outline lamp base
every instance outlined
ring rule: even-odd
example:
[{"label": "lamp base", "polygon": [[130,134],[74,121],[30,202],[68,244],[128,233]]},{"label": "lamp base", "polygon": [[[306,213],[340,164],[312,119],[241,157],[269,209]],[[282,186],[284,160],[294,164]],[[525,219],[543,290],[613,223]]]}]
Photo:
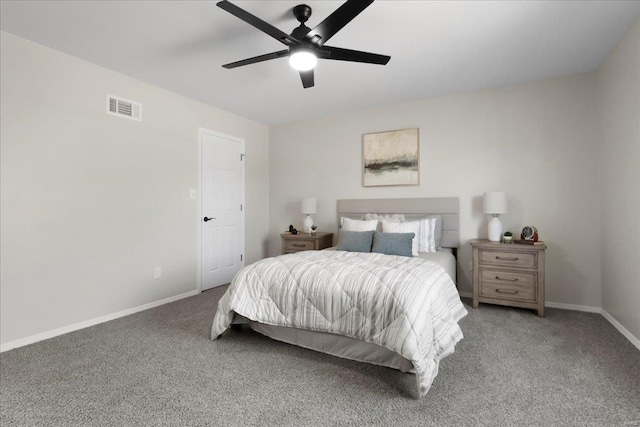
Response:
[{"label": "lamp base", "polygon": [[304,221],[303,226],[303,231],[308,234],[311,234],[312,229],[310,228],[312,227],[314,223],[313,220],[310,215],[307,215]]},{"label": "lamp base", "polygon": [[488,237],[489,241],[496,242],[500,242],[501,237],[502,233],[502,225],[497,215],[496,215],[489,221],[488,228]]}]

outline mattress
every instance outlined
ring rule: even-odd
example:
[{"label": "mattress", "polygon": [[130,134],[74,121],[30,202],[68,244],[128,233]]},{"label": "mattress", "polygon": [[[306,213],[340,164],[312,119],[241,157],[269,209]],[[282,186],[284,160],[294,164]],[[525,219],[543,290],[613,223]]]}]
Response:
[{"label": "mattress", "polygon": [[455,284],[456,282],[456,266],[457,264],[456,259],[451,250],[451,249],[444,248],[432,253],[419,253],[418,257],[424,259],[436,262],[443,267],[452,279]]},{"label": "mattress", "polygon": [[[428,253],[424,252],[419,252],[418,257],[420,258],[433,261],[437,263],[443,267],[452,279],[454,283],[456,283],[457,265],[456,257],[453,254],[452,249],[448,248],[441,248],[436,252],[432,252]],[[336,250],[336,247],[331,247],[323,250]]]}]

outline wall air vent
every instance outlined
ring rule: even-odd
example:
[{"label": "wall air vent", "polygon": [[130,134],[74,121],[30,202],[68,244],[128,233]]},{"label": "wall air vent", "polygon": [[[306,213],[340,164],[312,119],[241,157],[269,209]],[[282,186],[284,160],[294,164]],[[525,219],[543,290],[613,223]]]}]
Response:
[{"label": "wall air vent", "polygon": [[121,98],[107,94],[107,113],[113,115],[125,118],[141,121],[141,105],[140,103]]}]

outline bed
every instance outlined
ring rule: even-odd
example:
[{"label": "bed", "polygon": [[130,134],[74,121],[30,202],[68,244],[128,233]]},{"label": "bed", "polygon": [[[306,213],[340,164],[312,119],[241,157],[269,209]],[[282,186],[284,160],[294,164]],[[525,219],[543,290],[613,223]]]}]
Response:
[{"label": "bed", "polygon": [[387,214],[404,214],[406,222],[433,214],[441,217],[440,250],[410,258],[374,253],[347,252],[335,250],[308,251],[268,258],[246,267],[236,277],[219,302],[212,326],[211,338],[215,340],[233,323],[246,323],[254,330],[274,339],[347,359],[384,366],[415,374],[419,397],[427,393],[437,373],[440,360],[452,353],[462,334],[457,322],[467,314],[459,298],[455,285],[458,238],[458,198],[412,198],[408,199],[357,199],[337,201],[337,216],[339,225],[344,218],[361,219],[366,213]]}]

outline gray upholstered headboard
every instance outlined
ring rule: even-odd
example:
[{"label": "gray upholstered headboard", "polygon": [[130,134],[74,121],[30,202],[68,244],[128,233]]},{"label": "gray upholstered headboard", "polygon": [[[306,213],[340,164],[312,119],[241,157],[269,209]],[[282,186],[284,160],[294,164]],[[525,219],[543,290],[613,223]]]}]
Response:
[{"label": "gray upholstered headboard", "polygon": [[432,214],[442,215],[442,237],[441,246],[447,248],[458,248],[459,244],[459,199],[455,197],[445,197],[443,198],[409,198],[387,199],[349,199],[337,200],[337,220],[339,225],[341,216],[356,219],[362,219],[362,216],[368,213],[383,214],[404,214],[407,220],[420,218]]}]

